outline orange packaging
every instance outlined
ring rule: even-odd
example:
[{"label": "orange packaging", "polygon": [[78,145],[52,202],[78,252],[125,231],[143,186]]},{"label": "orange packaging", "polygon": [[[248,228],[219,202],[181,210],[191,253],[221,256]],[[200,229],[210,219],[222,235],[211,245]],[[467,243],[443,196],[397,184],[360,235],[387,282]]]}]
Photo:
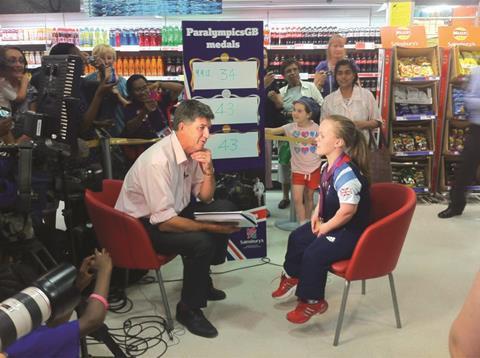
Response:
[{"label": "orange packaging", "polygon": [[160,76],[164,76],[164,65],[162,57],[158,56],[157,59],[157,75]]},{"label": "orange packaging", "polygon": [[125,75],[124,74],[123,64],[123,60],[124,59],[120,58],[118,59],[117,60],[117,74],[121,76]]},{"label": "orange packaging", "polygon": [[145,60],[142,56],[139,61],[140,63],[140,70],[141,71],[137,72],[143,75],[145,75],[145,70],[146,72],[145,65]]},{"label": "orange packaging", "polygon": [[152,55],[151,66],[151,73],[152,71],[151,75],[153,76],[157,76],[158,75],[157,72],[157,61],[155,57],[153,56]]},{"label": "orange packaging", "polygon": [[440,47],[462,46],[480,46],[480,27],[470,26],[443,26],[439,27],[438,26],[439,44]]},{"label": "orange packaging", "polygon": [[131,56],[128,60],[128,76],[130,76],[134,74],[135,72],[135,65],[134,60]]},{"label": "orange packaging", "polygon": [[147,76],[151,76],[151,61],[150,57],[147,57],[145,63],[145,75]]},{"label": "orange packaging", "polygon": [[424,26],[395,27],[388,26],[380,28],[381,34],[381,40],[383,48],[391,48],[395,46],[410,48],[423,48],[427,47],[427,40]]},{"label": "orange packaging", "polygon": [[136,74],[140,74],[141,72],[140,65],[140,61],[138,57],[136,57],[134,61],[134,69],[135,67],[134,73]]}]

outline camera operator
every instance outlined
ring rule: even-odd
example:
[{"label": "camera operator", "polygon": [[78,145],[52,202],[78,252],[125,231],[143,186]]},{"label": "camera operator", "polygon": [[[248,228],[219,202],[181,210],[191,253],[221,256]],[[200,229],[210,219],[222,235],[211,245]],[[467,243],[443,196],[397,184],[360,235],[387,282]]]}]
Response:
[{"label": "camera operator", "polygon": [[99,328],[105,319],[108,308],[108,304],[107,300],[109,289],[110,279],[112,268],[112,261],[109,253],[104,250],[100,252],[96,250],[94,255],[85,258],[80,268],[75,284],[79,291],[85,289],[91,282],[93,278],[92,272],[96,271],[96,279],[94,291],[89,297],[87,306],[83,314],[76,320],[67,322],[73,312],[70,312],[52,322],[48,322],[48,326],[41,326],[18,340],[8,347],[0,357],[79,357],[80,338],[85,336]]}]

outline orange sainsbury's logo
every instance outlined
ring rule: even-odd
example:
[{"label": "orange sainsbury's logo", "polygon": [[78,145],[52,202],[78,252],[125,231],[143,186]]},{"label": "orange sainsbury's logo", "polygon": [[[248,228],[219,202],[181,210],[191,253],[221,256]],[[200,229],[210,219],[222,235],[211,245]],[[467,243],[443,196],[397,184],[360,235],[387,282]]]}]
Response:
[{"label": "orange sainsbury's logo", "polygon": [[404,27],[398,27],[396,30],[395,34],[398,39],[403,40],[408,40],[411,36],[411,32],[410,28]]},{"label": "orange sainsbury's logo", "polygon": [[453,30],[453,38],[458,41],[465,41],[468,37],[469,34],[467,29],[463,27],[458,27]]}]

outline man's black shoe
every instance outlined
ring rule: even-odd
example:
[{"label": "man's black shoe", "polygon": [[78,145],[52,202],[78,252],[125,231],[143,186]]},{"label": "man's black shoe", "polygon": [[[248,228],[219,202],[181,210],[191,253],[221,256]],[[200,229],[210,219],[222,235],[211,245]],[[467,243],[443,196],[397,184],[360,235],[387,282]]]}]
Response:
[{"label": "man's black shoe", "polygon": [[194,309],[185,308],[181,307],[181,303],[177,304],[176,316],[176,320],[183,325],[193,334],[204,337],[209,338],[213,338],[217,336],[218,332],[216,328],[207,320],[200,308]]},{"label": "man's black shoe", "polygon": [[450,218],[454,216],[457,216],[462,214],[463,210],[453,209],[453,208],[449,206],[448,208],[444,210],[439,213],[438,212],[438,217],[441,218]]},{"label": "man's black shoe", "polygon": [[218,301],[223,300],[226,298],[226,294],[224,291],[217,289],[212,286],[213,287],[210,287],[207,298],[207,300],[212,301]]}]

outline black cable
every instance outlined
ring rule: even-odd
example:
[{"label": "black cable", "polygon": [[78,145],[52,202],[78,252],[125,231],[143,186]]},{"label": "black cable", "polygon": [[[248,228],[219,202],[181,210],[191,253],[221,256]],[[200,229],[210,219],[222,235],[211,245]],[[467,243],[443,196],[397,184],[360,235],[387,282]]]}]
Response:
[{"label": "black cable", "polygon": [[110,313],[111,312],[120,314],[127,313],[132,310],[133,306],[133,302],[127,297],[124,290],[117,288],[113,287],[110,291],[108,298],[110,308],[109,309]]},{"label": "black cable", "polygon": [[[123,326],[119,328],[110,328],[109,332],[111,336],[128,356],[133,357],[139,356],[144,354],[149,350],[157,346],[162,345],[163,349],[158,357],[163,356],[169,347],[179,343],[179,337],[184,333],[184,329],[177,329],[173,331],[173,335],[174,339],[173,343],[168,343],[164,336],[167,324],[165,319],[160,316],[147,315],[145,316],[133,316],[124,321]],[[90,345],[101,344],[96,341],[89,338],[86,342]]]}]

